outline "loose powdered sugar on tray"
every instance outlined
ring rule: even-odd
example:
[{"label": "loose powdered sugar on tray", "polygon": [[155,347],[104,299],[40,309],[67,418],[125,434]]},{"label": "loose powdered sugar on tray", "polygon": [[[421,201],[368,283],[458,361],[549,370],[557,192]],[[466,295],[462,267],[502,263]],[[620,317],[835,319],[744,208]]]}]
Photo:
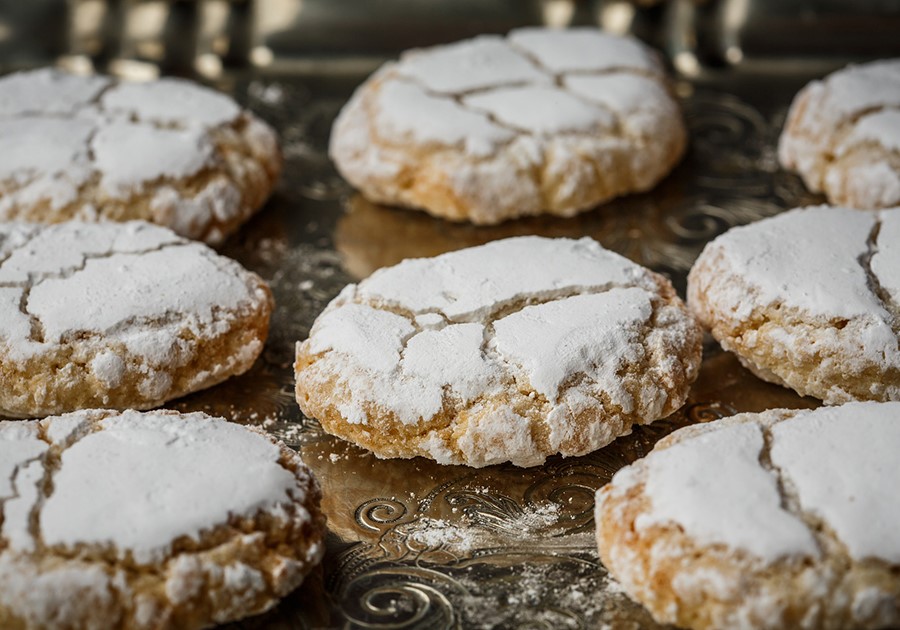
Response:
[{"label": "loose powdered sugar on tray", "polygon": [[[451,521],[443,519],[423,518],[412,523],[404,530],[410,541],[431,548],[443,547],[454,551],[467,552],[477,548],[490,546],[502,542],[506,537],[482,523],[472,522],[465,514],[462,518]],[[505,529],[520,531],[523,538],[539,538],[548,534],[558,522],[561,508],[557,505],[552,503],[538,506],[528,506],[512,520],[504,524]]]}]

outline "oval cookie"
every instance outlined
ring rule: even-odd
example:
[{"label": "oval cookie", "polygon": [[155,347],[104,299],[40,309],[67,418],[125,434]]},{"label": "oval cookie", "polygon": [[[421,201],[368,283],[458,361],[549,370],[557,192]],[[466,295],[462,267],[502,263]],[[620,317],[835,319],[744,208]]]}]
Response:
[{"label": "oval cookie", "polygon": [[699,368],[701,332],[666,279],[607,250],[594,241],[523,237],[498,241],[432,258],[412,259],[379,271],[358,285],[348,285],[315,322],[308,339],[297,346],[297,399],[304,413],[319,420],[327,431],[360,445],[383,457],[428,457],[440,463],[482,466],[509,461],[518,466],[540,465],[551,454],[580,455],[594,450],[629,432],[632,425],[661,419],[682,405]]},{"label": "oval cookie", "polygon": [[864,402],[809,411],[779,410],[745,414],[683,429],[661,440],[648,456],[619,471],[597,495],[596,512],[597,536],[601,560],[629,594],[647,607],[657,621],[700,630],[746,628],[770,630],[884,628],[900,625],[900,510],[896,489],[900,468],[896,454],[900,446],[900,403]]},{"label": "oval cookie", "polygon": [[19,628],[200,628],[260,613],[296,587],[323,555],[324,518],[319,510],[320,488],[297,454],[262,432],[197,413],[183,415],[168,411],[142,413],[87,410],[37,421],[0,421],[0,467],[3,471],[0,567],[0,626]]},{"label": "oval cookie", "polygon": [[868,209],[900,206],[900,82],[900,58],[847,67],[807,86],[797,95],[791,107],[786,125],[780,139],[779,156],[783,166],[800,174],[809,189],[815,192],[824,192],[832,204]]},{"label": "oval cookie", "polygon": [[186,237],[217,244],[258,210],[269,196],[281,170],[281,159],[274,130],[227,96],[184,80],[168,78],[144,83],[129,83],[102,76],[81,77],[48,68],[0,77],[0,220],[54,223],[69,220],[144,220],[163,225]]},{"label": "oval cookie", "polygon": [[166,229],[143,222],[99,223],[66,222],[55,226],[0,222],[0,415],[33,417],[83,408],[148,408],[217,383],[249,369],[261,351],[267,335],[272,303],[269,289],[259,277],[201,244],[187,240]]},{"label": "oval cookie", "polygon": [[900,209],[868,212],[826,206],[798,209],[744,227],[734,228],[707,245],[688,276],[689,307],[725,349],[732,352],[759,377],[834,404],[853,400],[900,400],[900,353],[897,324],[900,306]]},{"label": "oval cookie", "polygon": [[489,225],[515,217],[546,213],[568,217],[617,196],[650,189],[681,159],[687,137],[679,109],[669,92],[657,55],[634,38],[611,35],[592,28],[561,30],[530,28],[512,31],[507,37],[485,36],[448,45],[406,52],[398,62],[385,64],[357,90],[334,124],[329,151],[342,175],[372,201],[424,209],[435,216]]}]

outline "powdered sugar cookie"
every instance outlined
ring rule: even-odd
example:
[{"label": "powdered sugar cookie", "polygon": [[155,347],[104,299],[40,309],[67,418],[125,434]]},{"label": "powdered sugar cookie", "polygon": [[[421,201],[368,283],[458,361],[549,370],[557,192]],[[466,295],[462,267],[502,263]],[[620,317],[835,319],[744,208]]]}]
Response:
[{"label": "powdered sugar cookie", "polygon": [[508,239],[431,258],[411,259],[377,272],[358,285],[348,285],[315,322],[308,339],[297,346],[297,399],[304,413],[319,420],[327,431],[367,448],[380,457],[428,457],[440,463],[484,466],[509,461],[518,466],[540,465],[551,454],[580,455],[602,447],[639,424],[663,418],[682,405],[699,368],[701,332],[666,279],[601,247],[596,241],[525,237]]},{"label": "powdered sugar cookie", "polygon": [[597,537],[602,561],[628,594],[646,606],[657,621],[700,630],[746,628],[765,630],[887,628],[900,624],[900,505],[896,499],[896,480],[900,478],[900,403],[865,402],[808,411],[782,410],[740,415],[679,430],[661,441],[648,456],[619,471],[597,494],[596,511]]},{"label": "powdered sugar cookie", "polygon": [[491,225],[509,218],[546,213],[568,217],[619,195],[650,189],[671,170],[684,151],[686,134],[679,109],[669,92],[656,54],[633,38],[610,35],[594,29],[557,30],[531,28],[512,31],[507,37],[483,36],[453,44],[406,52],[399,62],[384,65],[357,90],[334,124],[329,151],[342,175],[372,201],[420,208],[436,216]]},{"label": "powdered sugar cookie", "polygon": [[0,421],[0,467],[3,471],[0,567],[0,624],[5,628],[200,628],[263,612],[298,585],[323,555],[324,519],[319,508],[320,488],[297,454],[262,432],[197,413],[183,415],[169,411],[143,413],[90,410],[33,421]]},{"label": "powdered sugar cookie", "polygon": [[831,203],[864,209],[882,208],[900,205],[900,86],[900,58],[847,67],[807,86],[799,93],[792,104],[787,123],[780,139],[779,154],[782,166],[799,173],[812,192],[824,192]]},{"label": "powdered sugar cookie", "polygon": [[187,81],[169,78],[145,83],[123,83],[107,76],[80,77],[47,68],[0,77],[0,220],[55,223],[67,220],[146,220],[169,227],[181,235],[217,244],[264,204],[280,172],[281,160],[274,131],[250,112],[242,109],[229,97]]},{"label": "powdered sugar cookie", "polygon": [[695,263],[688,280],[689,306],[725,349],[732,352],[759,377],[831,403],[853,400],[900,400],[900,353],[897,323],[900,310],[900,209],[870,212],[823,206],[795,210],[744,227],[734,228],[708,245]]},{"label": "powdered sugar cookie", "polygon": [[57,225],[0,223],[0,383],[0,415],[31,417],[91,407],[148,408],[193,391],[203,389],[249,369],[261,351],[267,335],[272,303],[269,289],[260,278],[199,243],[186,240],[167,229],[142,222],[114,223],[69,222]]}]

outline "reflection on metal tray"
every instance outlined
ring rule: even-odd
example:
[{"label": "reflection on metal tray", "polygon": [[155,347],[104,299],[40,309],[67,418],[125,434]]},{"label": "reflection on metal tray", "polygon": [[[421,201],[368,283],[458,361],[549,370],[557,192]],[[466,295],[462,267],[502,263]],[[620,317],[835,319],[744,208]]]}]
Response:
[{"label": "reflection on metal tray", "polygon": [[328,554],[322,570],[269,614],[231,626],[235,628],[353,627],[366,628],[506,627],[511,628],[655,628],[647,614],[619,591],[599,564],[592,537],[593,491],[607,481],[618,468],[647,452],[658,438],[680,426],[742,411],[812,406],[815,402],[758,380],[710,342],[701,374],[687,405],[669,419],[636,429],[634,434],[584,458],[552,459],[544,466],[525,470],[506,465],[478,470],[443,466],[422,459],[384,461],[324,433],[316,422],[301,416],[292,396],[292,351],[326,303],[345,285],[406,257],[432,255],[516,234],[587,235],[637,261],[669,275],[683,294],[687,271],[704,243],[731,226],[754,221],[797,205],[821,201],[777,166],[773,150],[789,99],[806,78],[767,79],[680,85],[693,142],[684,163],[653,192],[621,199],[572,219],[528,219],[485,228],[443,222],[416,212],[375,206],[355,195],[335,173],[325,153],[330,122],[359,78],[280,79],[255,77],[235,81],[229,88],[246,104],[280,128],[287,162],[280,188],[266,209],[224,247],[224,251],[270,280],[277,302],[270,339],[261,361],[248,374],[176,403],[180,410],[200,410],[263,426],[298,449],[324,485],[324,507],[329,520]]}]

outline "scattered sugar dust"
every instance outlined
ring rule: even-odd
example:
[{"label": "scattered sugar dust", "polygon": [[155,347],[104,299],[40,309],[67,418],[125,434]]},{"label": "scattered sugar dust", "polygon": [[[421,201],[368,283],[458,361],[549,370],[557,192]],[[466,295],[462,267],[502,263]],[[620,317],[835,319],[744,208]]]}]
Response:
[{"label": "scattered sugar dust", "polygon": [[559,522],[560,506],[553,503],[527,506],[521,512],[503,521],[502,527],[490,526],[469,514],[465,513],[453,521],[426,517],[420,518],[406,526],[405,531],[409,540],[429,548],[444,547],[455,551],[464,552],[480,547],[491,546],[503,542],[508,542],[509,532],[515,532],[519,536],[526,539],[543,536]]},{"label": "scattered sugar dust", "polygon": [[570,628],[592,628],[598,630],[652,630],[659,628],[642,608],[630,600],[607,574],[591,550],[567,556],[521,557],[519,561],[493,565],[490,556],[481,563],[469,566],[469,571],[458,579],[468,594],[452,598],[466,628],[495,628],[542,627],[565,629]]},{"label": "scattered sugar dust", "polygon": [[447,546],[459,551],[469,551],[478,546],[481,536],[478,530],[469,526],[456,524],[440,519],[423,518],[416,522],[416,528],[408,532],[408,539],[430,548],[435,548],[443,546]]}]

